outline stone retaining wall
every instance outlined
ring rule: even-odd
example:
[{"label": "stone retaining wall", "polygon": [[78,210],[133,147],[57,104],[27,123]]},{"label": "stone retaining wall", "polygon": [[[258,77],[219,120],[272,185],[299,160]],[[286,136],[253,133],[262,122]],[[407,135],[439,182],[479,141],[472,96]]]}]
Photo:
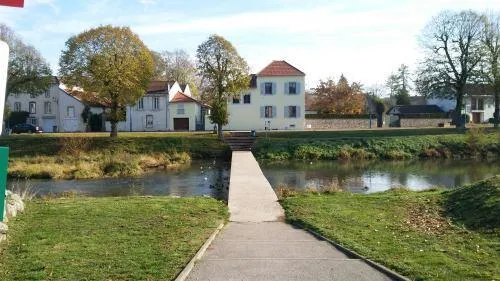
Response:
[{"label": "stone retaining wall", "polygon": [[448,125],[451,120],[452,119],[445,118],[441,118],[423,119],[417,118],[419,119],[413,118],[410,118],[406,119],[400,119],[401,128],[402,127],[416,127],[414,128],[423,127],[437,127],[441,123]]},{"label": "stone retaining wall", "polygon": [[5,203],[5,210],[0,210],[5,213],[4,214],[4,222],[0,222],[0,243],[6,239],[8,228],[6,224],[5,223],[11,218],[16,217],[19,212],[23,212],[24,210],[24,204],[22,198],[18,195],[8,190],[6,190]]},{"label": "stone retaining wall", "polygon": [[[369,119],[358,119],[352,118],[354,119],[305,119],[305,130],[324,130],[345,129],[366,129],[370,128],[369,123]],[[372,118],[372,128],[377,128],[377,120]]]}]

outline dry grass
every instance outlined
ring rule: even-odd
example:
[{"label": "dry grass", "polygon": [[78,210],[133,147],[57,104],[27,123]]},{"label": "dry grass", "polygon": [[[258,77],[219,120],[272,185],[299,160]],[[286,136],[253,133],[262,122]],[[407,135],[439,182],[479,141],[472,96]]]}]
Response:
[{"label": "dry grass", "polygon": [[140,154],[133,154],[125,152],[107,153],[86,153],[79,151],[78,156],[62,155],[46,156],[24,157],[17,157],[11,158],[9,165],[9,177],[14,178],[39,178],[62,179],[85,179],[105,177],[138,176],[152,169],[172,169],[180,167],[190,163],[191,159],[189,155],[183,152]]}]

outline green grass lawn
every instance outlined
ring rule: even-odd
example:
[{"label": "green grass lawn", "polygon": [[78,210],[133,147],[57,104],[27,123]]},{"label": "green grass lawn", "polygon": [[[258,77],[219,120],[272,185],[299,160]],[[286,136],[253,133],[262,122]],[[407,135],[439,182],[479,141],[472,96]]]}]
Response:
[{"label": "green grass lawn", "polygon": [[317,194],[305,194],[284,198],[282,202],[288,220],[314,230],[331,239],[414,280],[500,280],[500,175],[495,178],[450,192],[440,191],[415,192],[400,190],[368,195],[345,193]]},{"label": "green grass lawn", "polygon": [[172,280],[184,267],[219,224],[227,218],[227,207],[221,202],[207,198],[129,197],[131,198],[88,198],[36,200],[28,202],[26,212],[9,222],[9,236],[7,242],[0,245],[0,280]]}]

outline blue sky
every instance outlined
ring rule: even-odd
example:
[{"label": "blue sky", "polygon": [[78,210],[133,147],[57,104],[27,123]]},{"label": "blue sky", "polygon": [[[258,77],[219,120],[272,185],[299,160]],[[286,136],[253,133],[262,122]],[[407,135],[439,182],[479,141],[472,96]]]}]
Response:
[{"label": "blue sky", "polygon": [[57,72],[59,55],[69,37],[91,27],[102,24],[129,25],[151,49],[159,51],[164,50],[184,49],[194,57],[197,46],[211,34],[216,33],[225,37],[232,42],[251,67],[252,72],[257,72],[271,61],[284,59],[307,73],[307,87],[314,87],[319,79],[330,77],[338,78],[343,72],[349,80],[362,82],[367,88],[376,84],[383,84],[388,75],[402,63],[408,64],[413,69],[420,55],[418,36],[427,22],[443,9],[471,9],[479,11],[500,11],[500,0],[454,0],[384,1],[374,0],[370,1],[276,0],[231,1],[187,0],[168,1],[156,0],[25,0],[25,9],[0,7],[0,22],[4,22],[18,32],[24,40],[34,45],[50,63],[55,73]]}]

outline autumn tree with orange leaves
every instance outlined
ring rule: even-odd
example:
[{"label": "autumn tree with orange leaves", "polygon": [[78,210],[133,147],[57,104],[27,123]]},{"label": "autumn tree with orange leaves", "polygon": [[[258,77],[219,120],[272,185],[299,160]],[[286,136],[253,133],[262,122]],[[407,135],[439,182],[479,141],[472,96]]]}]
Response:
[{"label": "autumn tree with orange leaves", "polygon": [[354,82],[350,84],[343,74],[336,84],[332,78],[328,78],[326,81],[321,80],[318,86],[314,90],[315,100],[314,109],[321,113],[344,114],[360,114],[364,112],[365,106],[365,97],[362,91],[362,86],[360,83]]}]

